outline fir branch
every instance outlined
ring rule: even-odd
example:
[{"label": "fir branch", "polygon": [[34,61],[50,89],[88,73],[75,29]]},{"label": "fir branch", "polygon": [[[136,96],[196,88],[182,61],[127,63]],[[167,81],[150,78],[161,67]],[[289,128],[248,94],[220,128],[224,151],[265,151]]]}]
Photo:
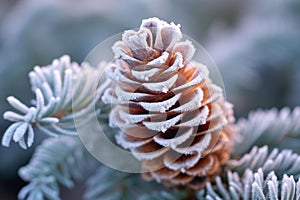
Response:
[{"label": "fir branch", "polygon": [[228,200],[251,199],[257,199],[261,200],[266,199],[275,200],[280,199],[285,200],[296,199],[298,200],[300,197],[300,180],[296,181],[293,176],[284,175],[282,179],[278,179],[274,172],[271,172],[265,176],[261,168],[256,172],[247,169],[241,178],[237,172],[228,171],[226,181],[222,181],[221,177],[216,177],[216,184],[214,188],[211,183],[206,183],[206,190],[200,190],[197,194],[199,200],[205,200],[203,199],[214,200],[222,200],[220,199]]},{"label": "fir branch", "polygon": [[138,200],[179,200],[188,199],[188,194],[185,190],[179,191],[170,191],[164,190],[166,191],[160,191],[150,192],[149,194],[145,194],[141,196]]},{"label": "fir branch", "polygon": [[88,179],[87,184],[87,189],[84,195],[84,199],[90,200],[97,199],[120,199],[122,196],[122,181],[126,176],[126,174],[121,172],[117,172],[112,173],[112,169],[107,168],[105,167],[101,167],[101,168],[97,170],[97,172]]},{"label": "fir branch", "polygon": [[[105,83],[99,87],[98,83],[101,70],[101,64],[96,69],[85,63],[80,66],[76,63],[71,63],[69,56],[64,56],[59,59],[55,59],[52,64],[44,67],[36,66],[33,71],[29,73],[32,91],[36,94],[36,98],[32,107],[27,106],[17,99],[13,97],[8,97],[7,99],[11,106],[17,110],[17,112],[8,111],[4,113],[4,118],[14,123],[6,130],[2,139],[2,146],[9,146],[12,139],[25,149],[33,144],[35,130],[42,131],[50,136],[65,135],[76,135],[76,127],[84,125],[91,118],[95,108],[95,104],[98,100],[102,91],[108,83]],[[74,118],[80,119],[80,123],[74,124]]]},{"label": "fir branch", "polygon": [[268,146],[266,146],[259,148],[255,146],[248,154],[243,155],[241,159],[237,160],[230,160],[228,163],[228,167],[232,170],[241,174],[245,172],[247,168],[253,171],[257,171],[260,167],[264,174],[269,174],[272,170],[280,179],[285,174],[289,175],[293,175],[296,179],[300,178],[300,155],[294,153],[290,150],[284,150],[280,151],[276,148],[269,152],[268,150]]},{"label": "fir branch", "polygon": [[74,180],[78,180],[83,178],[84,172],[87,172],[96,165],[89,155],[85,151],[78,138],[67,136],[60,136],[62,137],[50,138],[46,140],[38,147],[29,164],[19,169],[19,174],[23,180],[30,182],[28,185],[21,189],[18,198],[21,199],[54,199],[52,200],[60,199],[58,183],[70,188],[74,186]]},{"label": "fir branch", "polygon": [[233,144],[232,153],[235,155],[242,155],[250,150],[254,146],[259,146],[268,145],[270,149],[277,147],[280,149],[291,149],[299,153],[300,133],[300,107],[296,107],[292,112],[289,108],[284,108],[279,111],[275,108],[267,111],[259,110],[254,112],[250,112],[248,119],[241,119],[236,123],[240,130],[238,134],[233,137]]},{"label": "fir branch", "polygon": [[33,200],[47,199],[52,200],[60,200],[59,191],[59,187],[54,177],[52,176],[47,176],[49,177],[45,177],[35,178],[27,185],[21,189],[18,195],[19,200],[20,199]]},{"label": "fir branch", "polygon": [[[159,195],[159,197],[166,197],[171,195],[175,197],[180,193],[184,193],[184,191],[180,192],[178,191],[174,193],[170,190],[171,191],[161,191],[161,186],[154,182],[146,182],[141,179],[140,174],[131,174],[114,170],[105,166],[101,166],[87,181],[87,188],[84,195],[84,199],[89,200],[94,200],[99,199],[104,200],[108,199],[111,200],[115,200],[147,199],[153,199],[154,195]],[[154,193],[149,193],[149,191],[154,191]]]}]

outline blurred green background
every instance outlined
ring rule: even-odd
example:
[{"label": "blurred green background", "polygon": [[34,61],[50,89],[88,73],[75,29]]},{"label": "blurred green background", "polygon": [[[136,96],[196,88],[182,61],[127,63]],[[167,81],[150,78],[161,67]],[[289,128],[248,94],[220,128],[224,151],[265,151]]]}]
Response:
[{"label": "blurred green background", "polygon": [[[81,1],[77,0],[48,0],[44,1],[36,0],[0,0],[0,114],[9,109],[6,99],[7,95],[14,95],[29,104],[33,95],[30,91],[27,73],[36,65],[45,65],[64,54],[69,54],[73,61],[81,62],[96,45],[110,36],[128,29],[138,28],[142,19],[156,16],[169,22],[173,21],[177,24],[181,24],[183,32],[199,42],[208,52],[217,65],[223,77],[225,85],[227,99],[235,105],[235,112],[237,117],[246,116],[249,111],[258,108],[266,108],[287,106],[292,107],[300,104],[300,0],[257,0],[251,1],[229,0],[201,0],[196,1],[188,0],[184,1],[180,0],[129,0],[125,1],[117,0],[104,1],[94,0]],[[34,147],[27,151],[23,151],[16,145],[12,144],[10,149],[0,147],[0,199],[15,199],[18,191],[24,183],[17,177],[17,169],[28,161]],[[9,124],[1,116],[0,125],[1,136]],[[36,139],[41,140],[43,135]]]}]

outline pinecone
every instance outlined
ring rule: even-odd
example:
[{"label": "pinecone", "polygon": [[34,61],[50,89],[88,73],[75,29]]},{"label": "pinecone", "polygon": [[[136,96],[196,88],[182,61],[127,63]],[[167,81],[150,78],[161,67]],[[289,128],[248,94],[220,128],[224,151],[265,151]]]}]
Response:
[{"label": "pinecone", "polygon": [[156,18],[151,18],[143,21],[139,31],[128,30],[123,33],[122,41],[117,41],[113,47],[115,59],[107,69],[106,74],[115,84],[105,91],[102,100],[106,103],[116,104],[110,114],[110,126],[122,129],[116,137],[117,142],[125,148],[129,149],[136,158],[142,161],[143,178],[147,180],[155,179],[169,187],[186,186],[195,189],[203,188],[207,180],[211,179],[219,173],[229,157],[230,143],[229,137],[233,129],[229,127],[234,120],[232,106],[224,100],[221,89],[212,83],[208,76],[207,66],[191,61],[195,51],[194,47],[190,41],[180,42],[182,36],[179,26],[173,23],[169,24]]}]

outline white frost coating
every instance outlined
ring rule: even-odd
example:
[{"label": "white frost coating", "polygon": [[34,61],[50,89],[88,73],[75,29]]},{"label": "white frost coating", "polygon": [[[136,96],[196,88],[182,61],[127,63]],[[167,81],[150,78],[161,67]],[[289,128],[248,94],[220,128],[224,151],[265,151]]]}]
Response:
[{"label": "white frost coating", "polygon": [[109,117],[109,125],[110,127],[115,128],[117,127],[123,130],[127,128],[133,127],[131,126],[133,125],[129,125],[124,122],[120,117],[118,114],[118,108],[115,108],[110,112]]},{"label": "white frost coating", "polygon": [[[176,42],[180,40],[182,37],[181,31],[180,29],[180,25],[175,25],[173,22],[169,24],[166,22],[155,17],[154,18],[144,19],[140,27],[143,28],[143,27],[150,28],[152,33],[154,42],[154,46],[153,46],[155,49],[171,51],[173,48]],[[164,36],[162,36],[162,31],[165,31]]]},{"label": "white frost coating", "polygon": [[25,117],[24,116],[11,111],[7,111],[3,114],[3,118],[10,121],[15,122],[19,121],[23,121]]},{"label": "white frost coating", "polygon": [[33,107],[30,107],[29,110],[29,112],[25,115],[24,120],[25,121],[28,123],[30,123],[34,121],[36,117],[37,111],[37,109]]},{"label": "white frost coating", "polygon": [[7,101],[8,101],[10,105],[19,111],[25,114],[29,111],[29,107],[28,107],[20,101],[14,97],[13,96],[9,96],[8,98],[7,96]]},{"label": "white frost coating", "polygon": [[157,135],[153,138],[155,142],[161,145],[166,147],[177,146],[180,144],[181,144],[187,140],[192,134],[193,132],[193,128],[191,128],[184,133],[179,136],[175,137],[171,139],[167,139],[160,137],[160,134]]},{"label": "white frost coating", "polygon": [[216,100],[221,97],[222,97],[222,89],[219,87],[215,85],[210,85],[208,89],[209,93],[210,93],[210,97],[204,102],[203,101],[203,105],[209,104],[210,103]]},{"label": "white frost coating", "polygon": [[221,123],[216,124],[212,125],[209,126],[209,129],[201,132],[196,133],[196,135],[200,135],[204,133],[209,133],[207,132],[212,133],[218,131],[220,131],[227,123],[227,121],[224,117],[221,122]]},{"label": "white frost coating", "polygon": [[173,77],[167,80],[162,82],[150,83],[143,83],[142,85],[148,89],[155,92],[160,92],[167,93],[169,90],[175,83],[178,77],[178,74],[175,74]]},{"label": "white frost coating", "polygon": [[109,115],[109,126],[113,128],[119,127],[118,126],[118,125],[116,121],[118,120],[115,118],[115,114],[112,110]]},{"label": "white frost coating", "polygon": [[[126,130],[134,128],[138,128],[139,126],[135,124],[131,124],[125,123],[126,122],[122,120],[120,116],[118,111],[120,110],[119,108],[115,108],[110,112],[109,117],[109,126],[112,127],[117,127],[121,129],[122,130]],[[143,134],[142,132],[140,138],[144,138],[147,136],[142,136]]]},{"label": "white frost coating", "polygon": [[124,136],[125,133],[120,133],[122,132],[118,133],[115,137],[116,140],[118,144],[122,146],[123,148],[128,149],[136,148],[148,143],[152,141],[152,138],[146,139],[142,141],[134,141],[136,142],[131,141],[127,141],[125,137]]},{"label": "white frost coating", "polygon": [[143,123],[147,128],[151,130],[164,132],[169,129],[169,128],[173,126],[181,119],[182,115],[183,114],[180,114],[175,117],[168,120],[167,120],[160,122],[143,122]]},{"label": "white frost coating", "polygon": [[104,104],[109,104],[113,102],[114,97],[112,95],[112,90],[111,88],[107,88],[109,89],[105,90],[104,94],[102,95],[101,99]]},{"label": "white frost coating", "polygon": [[141,62],[137,59],[124,53],[121,55],[121,57],[123,60],[132,62],[136,63],[140,63]]},{"label": "white frost coating", "polygon": [[109,66],[109,64],[107,68],[106,66],[105,72],[106,76],[110,79],[115,80],[113,81],[118,81],[119,80],[115,75],[115,70],[117,70],[115,66]]},{"label": "white frost coating", "polygon": [[183,42],[179,42],[175,44],[174,49],[173,51],[176,52],[180,52],[185,60],[185,64],[190,62],[196,50],[191,41],[187,40]]},{"label": "white frost coating", "polygon": [[101,98],[102,102],[106,104],[121,104],[130,103],[127,101],[119,101],[113,94],[113,90],[110,88],[108,88],[108,90],[107,88]]},{"label": "white frost coating", "polygon": [[173,65],[169,67],[162,73],[167,73],[175,71],[183,67],[184,67],[183,60],[181,53],[177,52],[175,54],[175,60],[173,64],[171,64]]},{"label": "white frost coating", "polygon": [[5,132],[2,139],[2,143],[1,144],[6,147],[9,147],[11,139],[12,139],[13,135],[14,134],[16,129],[22,124],[24,123],[22,122],[18,122],[14,123],[10,126],[9,127]]},{"label": "white frost coating", "polygon": [[221,107],[221,106],[216,103],[214,104],[210,104],[212,105],[211,112],[208,118],[207,117],[207,121],[213,120],[214,119],[218,117],[224,113],[224,112]]},{"label": "white frost coating", "polygon": [[135,100],[139,98],[150,96],[149,94],[143,93],[128,92],[123,90],[118,86],[116,86],[115,91],[115,93],[118,98],[118,100],[122,101],[126,101]]},{"label": "white frost coating", "polygon": [[[158,171],[151,171],[151,175],[159,184],[161,181],[162,180],[169,180],[179,175],[181,173],[178,171],[170,171],[167,173],[161,173]],[[164,199],[166,199],[165,197]]]},{"label": "white frost coating", "polygon": [[151,61],[147,63],[147,66],[157,67],[161,67],[161,65],[165,63],[167,60],[169,56],[169,53],[167,52],[163,52],[162,55],[155,59],[154,59]]},{"label": "white frost coating", "polygon": [[115,58],[119,58],[125,54],[127,53],[127,54],[131,53],[131,51],[126,45],[123,41],[118,41],[113,45],[112,49],[114,53],[115,57],[114,55]]},{"label": "white frost coating", "polygon": [[139,160],[153,160],[153,159],[158,157],[160,156],[169,150],[170,149],[165,147],[163,148],[162,148],[158,150],[151,152],[149,152],[145,153],[140,151],[136,148],[133,148],[132,151],[131,151],[134,156]]},{"label": "white frost coating", "polygon": [[54,70],[53,73],[53,84],[55,97],[61,97],[62,95],[62,78],[60,73],[59,70]]},{"label": "white frost coating", "polygon": [[174,88],[175,93],[176,91],[188,88],[200,83],[202,81],[207,77],[201,72],[197,70],[197,71],[194,78],[191,81],[184,84],[178,87]]},{"label": "white frost coating", "polygon": [[121,82],[129,84],[138,86],[139,85],[141,84],[137,82],[132,80],[125,76],[124,75],[119,69],[112,67],[108,67],[106,71],[106,74],[108,77],[116,82]]},{"label": "white frost coating", "polygon": [[123,36],[122,34],[122,39],[129,48],[134,51],[137,50],[142,50],[140,49],[146,50],[149,46],[149,44],[147,42],[147,38],[152,36],[151,32],[149,29],[145,28],[141,28],[137,31],[131,30],[124,31]]},{"label": "white frost coating", "polygon": [[129,124],[138,123],[149,117],[150,117],[154,116],[150,114],[130,114],[127,112],[126,112],[122,109],[120,109],[119,112],[120,118],[124,121],[125,121],[126,124]]},{"label": "white frost coating", "polygon": [[169,24],[165,21],[161,20],[160,19],[156,17],[151,17],[153,18],[143,19],[140,27],[149,27],[150,24],[155,24],[157,29],[160,29],[164,27],[172,28],[177,31],[180,32],[181,32],[180,29],[180,24],[176,25],[175,26],[174,22],[171,22],[171,24]]},{"label": "white frost coating", "polygon": [[222,93],[222,89],[218,86],[214,84],[212,84],[209,86],[209,90],[213,90],[213,91],[218,93]]},{"label": "white frost coating", "polygon": [[210,133],[207,133],[200,142],[196,143],[192,146],[184,147],[172,147],[172,149],[179,153],[187,155],[190,154],[194,154],[196,152],[200,154],[202,152],[207,148],[211,141],[212,137]]},{"label": "white frost coating", "polygon": [[177,112],[185,112],[197,109],[198,108],[201,106],[201,103],[203,99],[203,93],[202,89],[198,88],[195,91],[193,98],[186,103],[172,110],[172,111]]},{"label": "white frost coating", "polygon": [[61,56],[59,60],[61,63],[62,64],[66,66],[68,66],[70,64],[71,60],[70,56],[68,55],[64,55],[62,56]]},{"label": "white frost coating", "polygon": [[203,73],[204,77],[209,77],[209,71],[206,65],[203,64],[198,62],[192,61],[191,60],[191,64],[198,67],[196,68]]},{"label": "white frost coating", "polygon": [[176,162],[176,160],[172,160],[171,162],[166,159],[163,160],[164,164],[165,165],[169,167],[167,168],[177,171],[181,169],[188,169],[196,165],[199,160],[200,160],[201,156],[201,154],[199,153],[191,155],[184,161],[186,162]]},{"label": "white frost coating", "polygon": [[34,68],[34,72],[32,73],[35,73],[39,80],[41,80],[41,82],[45,82],[43,81],[47,80],[40,66],[35,66]]},{"label": "white frost coating", "polygon": [[149,70],[138,71],[132,70],[131,71],[132,76],[133,76],[139,80],[144,81],[150,81],[148,80],[161,70],[157,68],[153,68]]},{"label": "white frost coating", "polygon": [[206,105],[217,100],[217,99],[221,97],[222,94],[220,93],[213,93],[209,98],[204,101],[203,100],[203,105]]},{"label": "white frost coating", "polygon": [[24,136],[27,131],[29,124],[27,123],[22,123],[21,125],[17,127],[15,131],[13,136],[13,140],[16,142],[20,141]]},{"label": "white frost coating", "polygon": [[59,121],[59,119],[54,117],[44,117],[46,118],[41,118],[43,119],[39,120],[39,123],[52,124],[60,122]]},{"label": "white frost coating", "polygon": [[139,85],[141,84],[137,82],[132,80],[125,76],[119,71],[121,70],[115,69],[112,75],[112,79],[116,81],[117,82],[121,82],[135,85]]},{"label": "white frost coating", "polygon": [[175,126],[178,127],[189,127],[198,126],[206,123],[208,114],[209,114],[209,110],[207,106],[204,106],[198,114],[190,120],[179,124]]},{"label": "white frost coating", "polygon": [[34,133],[33,129],[31,125],[29,125],[28,128],[28,135],[27,146],[30,147],[31,147],[34,141]]},{"label": "white frost coating", "polygon": [[138,104],[142,106],[145,110],[152,112],[158,112],[163,113],[171,107],[177,102],[181,95],[181,93],[180,93],[178,94],[177,94],[171,98],[161,102],[139,102]]}]

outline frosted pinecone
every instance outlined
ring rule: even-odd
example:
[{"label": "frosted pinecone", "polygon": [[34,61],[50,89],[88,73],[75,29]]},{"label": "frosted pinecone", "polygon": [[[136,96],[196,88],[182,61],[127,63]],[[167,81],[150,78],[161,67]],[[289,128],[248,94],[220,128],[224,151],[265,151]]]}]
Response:
[{"label": "frosted pinecone", "polygon": [[107,89],[102,98],[105,103],[111,103],[115,105],[110,114],[110,126],[120,128],[120,132],[116,137],[117,142],[125,148],[130,150],[135,157],[142,161],[143,178],[147,180],[154,179],[170,187],[179,186],[187,186],[194,189],[202,188],[208,180],[219,174],[229,157],[231,128],[227,128],[234,122],[232,106],[224,100],[221,89],[210,81],[207,67],[191,60],[196,50],[190,41],[180,41],[182,37],[180,26],[173,23],[169,24],[156,18],[150,18],[142,22],[140,29],[136,31],[132,30],[125,31],[121,41],[116,42],[113,48],[115,59],[108,67],[106,73],[109,79],[113,81],[114,85]]}]

